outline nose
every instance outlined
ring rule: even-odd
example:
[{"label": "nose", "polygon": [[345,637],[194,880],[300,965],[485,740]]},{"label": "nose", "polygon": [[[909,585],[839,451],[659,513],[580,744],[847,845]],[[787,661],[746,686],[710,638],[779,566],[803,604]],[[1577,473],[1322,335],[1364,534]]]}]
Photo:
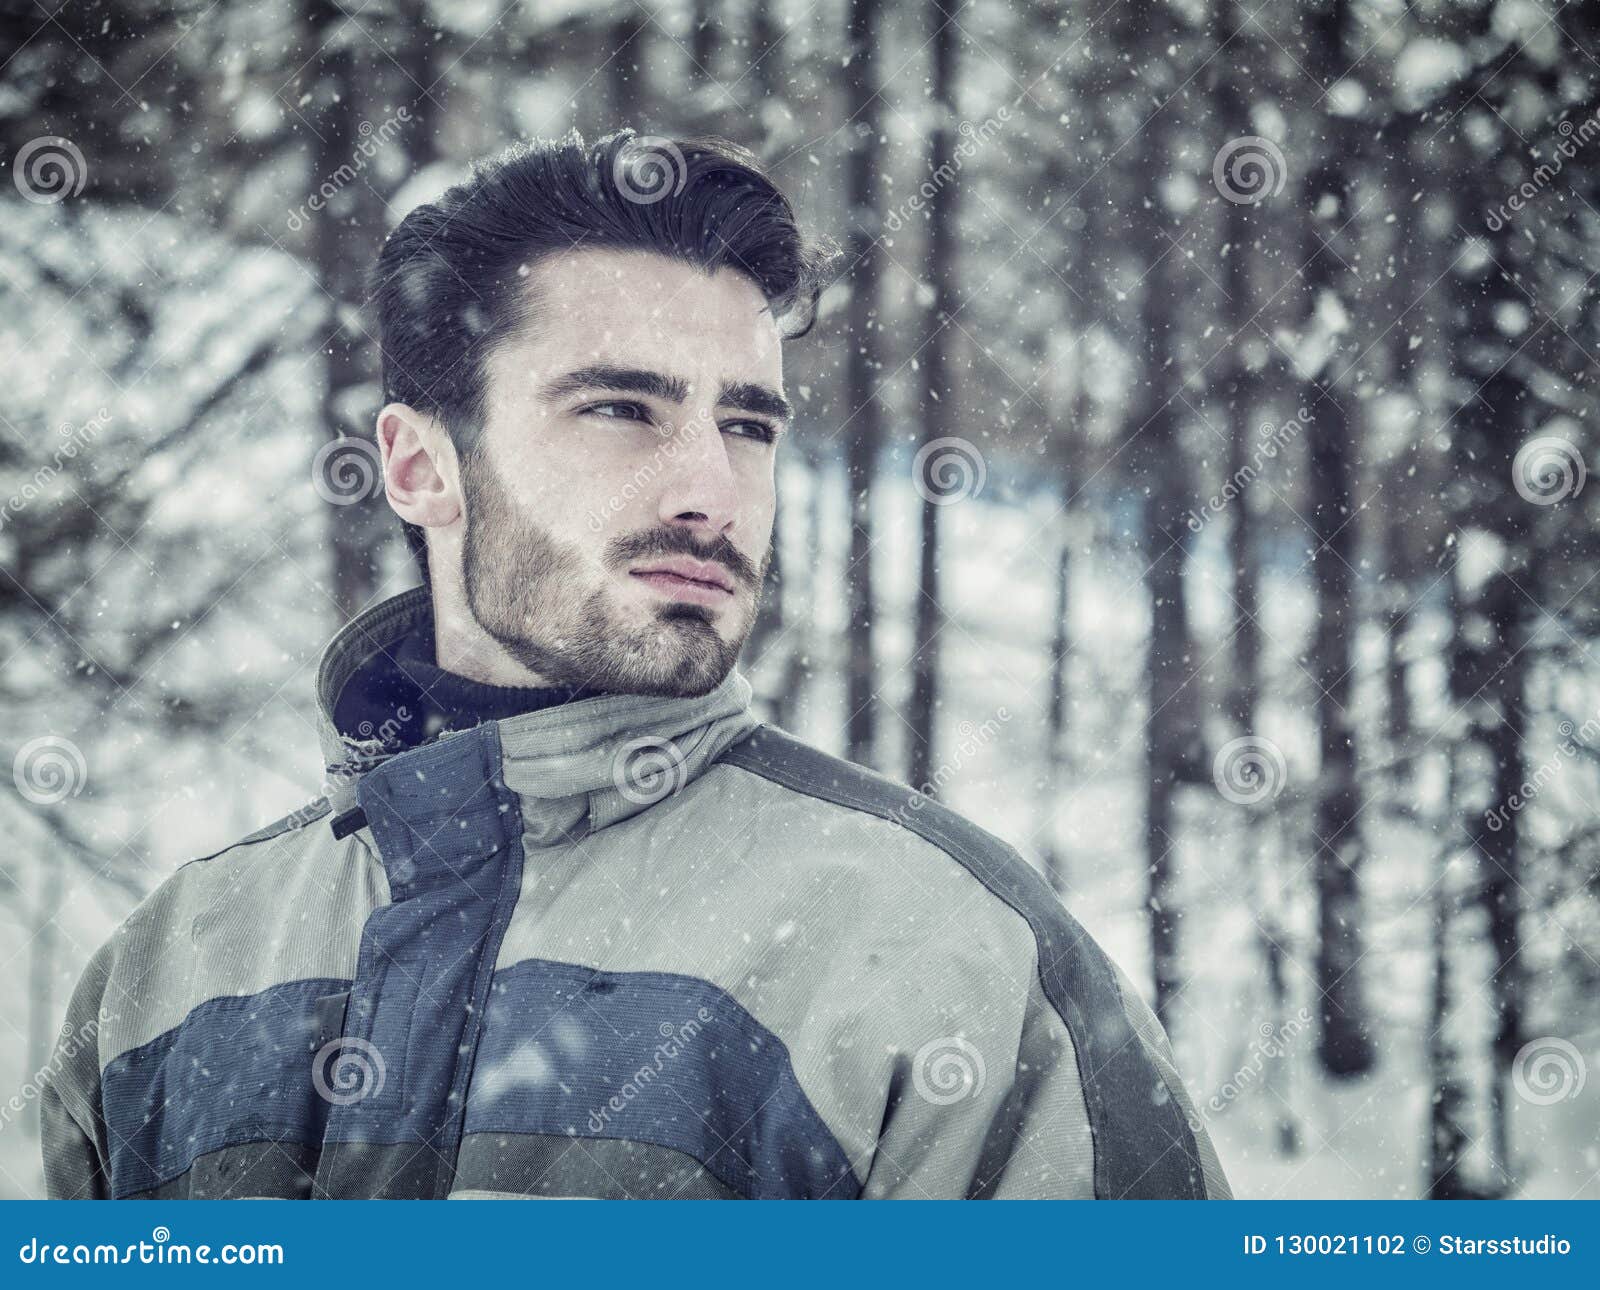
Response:
[{"label": "nose", "polygon": [[708,537],[731,535],[739,517],[739,493],[724,439],[709,409],[675,429],[673,439],[675,446],[665,472],[666,479],[660,495],[659,516],[663,523],[692,526]]}]

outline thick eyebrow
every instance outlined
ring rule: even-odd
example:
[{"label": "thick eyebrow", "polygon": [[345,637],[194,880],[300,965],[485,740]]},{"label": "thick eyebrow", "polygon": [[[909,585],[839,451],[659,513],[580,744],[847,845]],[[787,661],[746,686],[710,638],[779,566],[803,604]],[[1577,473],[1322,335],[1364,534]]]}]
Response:
[{"label": "thick eyebrow", "polygon": [[746,382],[723,383],[716,405],[764,414],[783,421],[791,421],[793,414],[792,405],[780,393],[764,385]]},{"label": "thick eyebrow", "polygon": [[[600,364],[575,369],[551,380],[541,390],[542,399],[550,403],[569,395],[586,390],[624,391],[642,394],[675,403],[685,403],[689,395],[688,383],[681,378],[652,370]],[[767,415],[786,421],[792,419],[793,407],[782,394],[761,383],[732,382],[721,385],[716,405]]]}]

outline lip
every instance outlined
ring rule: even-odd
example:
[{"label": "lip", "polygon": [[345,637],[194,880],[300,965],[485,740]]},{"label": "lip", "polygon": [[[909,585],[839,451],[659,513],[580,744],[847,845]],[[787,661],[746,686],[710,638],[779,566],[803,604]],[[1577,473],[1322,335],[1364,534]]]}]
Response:
[{"label": "lip", "polygon": [[734,593],[733,579],[723,567],[715,563],[684,557],[675,557],[630,570],[630,576],[644,583],[659,592],[672,598],[699,604],[714,605],[726,602]]}]

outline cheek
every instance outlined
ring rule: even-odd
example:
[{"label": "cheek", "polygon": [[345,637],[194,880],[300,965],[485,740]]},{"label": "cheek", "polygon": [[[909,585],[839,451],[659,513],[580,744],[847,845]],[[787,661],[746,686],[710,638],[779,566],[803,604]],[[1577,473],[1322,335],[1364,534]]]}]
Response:
[{"label": "cheek", "polygon": [[634,470],[618,441],[602,436],[557,436],[540,445],[539,452],[528,454],[509,468],[516,473],[509,476],[519,502],[550,532],[575,537],[592,532],[596,516],[613,517],[631,506],[639,490],[634,481]]},{"label": "cheek", "polygon": [[769,452],[760,455],[758,460],[743,464],[735,470],[742,515],[741,526],[746,532],[746,540],[751,547],[763,549],[771,533],[776,508],[775,487],[775,456]]}]

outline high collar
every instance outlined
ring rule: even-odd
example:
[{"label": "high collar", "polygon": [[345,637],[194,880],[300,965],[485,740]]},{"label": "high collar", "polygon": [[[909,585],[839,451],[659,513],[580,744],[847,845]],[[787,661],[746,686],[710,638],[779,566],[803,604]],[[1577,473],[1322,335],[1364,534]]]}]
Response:
[{"label": "high collar", "polygon": [[[485,723],[500,745],[505,785],[522,798],[524,826],[535,839],[600,828],[628,817],[678,791],[758,723],[750,709],[751,687],[736,669],[707,695],[684,698],[622,694],[592,697]],[[386,778],[412,769],[421,774],[438,747],[464,736],[450,733],[411,749],[396,745],[391,731],[363,720],[356,730],[340,730],[335,717],[348,686],[382,690],[394,671],[394,649],[403,638],[428,624],[432,614],[428,589],[418,586],[369,608],[339,630],[323,652],[316,681],[320,739],[326,771],[325,787],[336,818],[355,805],[357,782],[380,767]]]}]

